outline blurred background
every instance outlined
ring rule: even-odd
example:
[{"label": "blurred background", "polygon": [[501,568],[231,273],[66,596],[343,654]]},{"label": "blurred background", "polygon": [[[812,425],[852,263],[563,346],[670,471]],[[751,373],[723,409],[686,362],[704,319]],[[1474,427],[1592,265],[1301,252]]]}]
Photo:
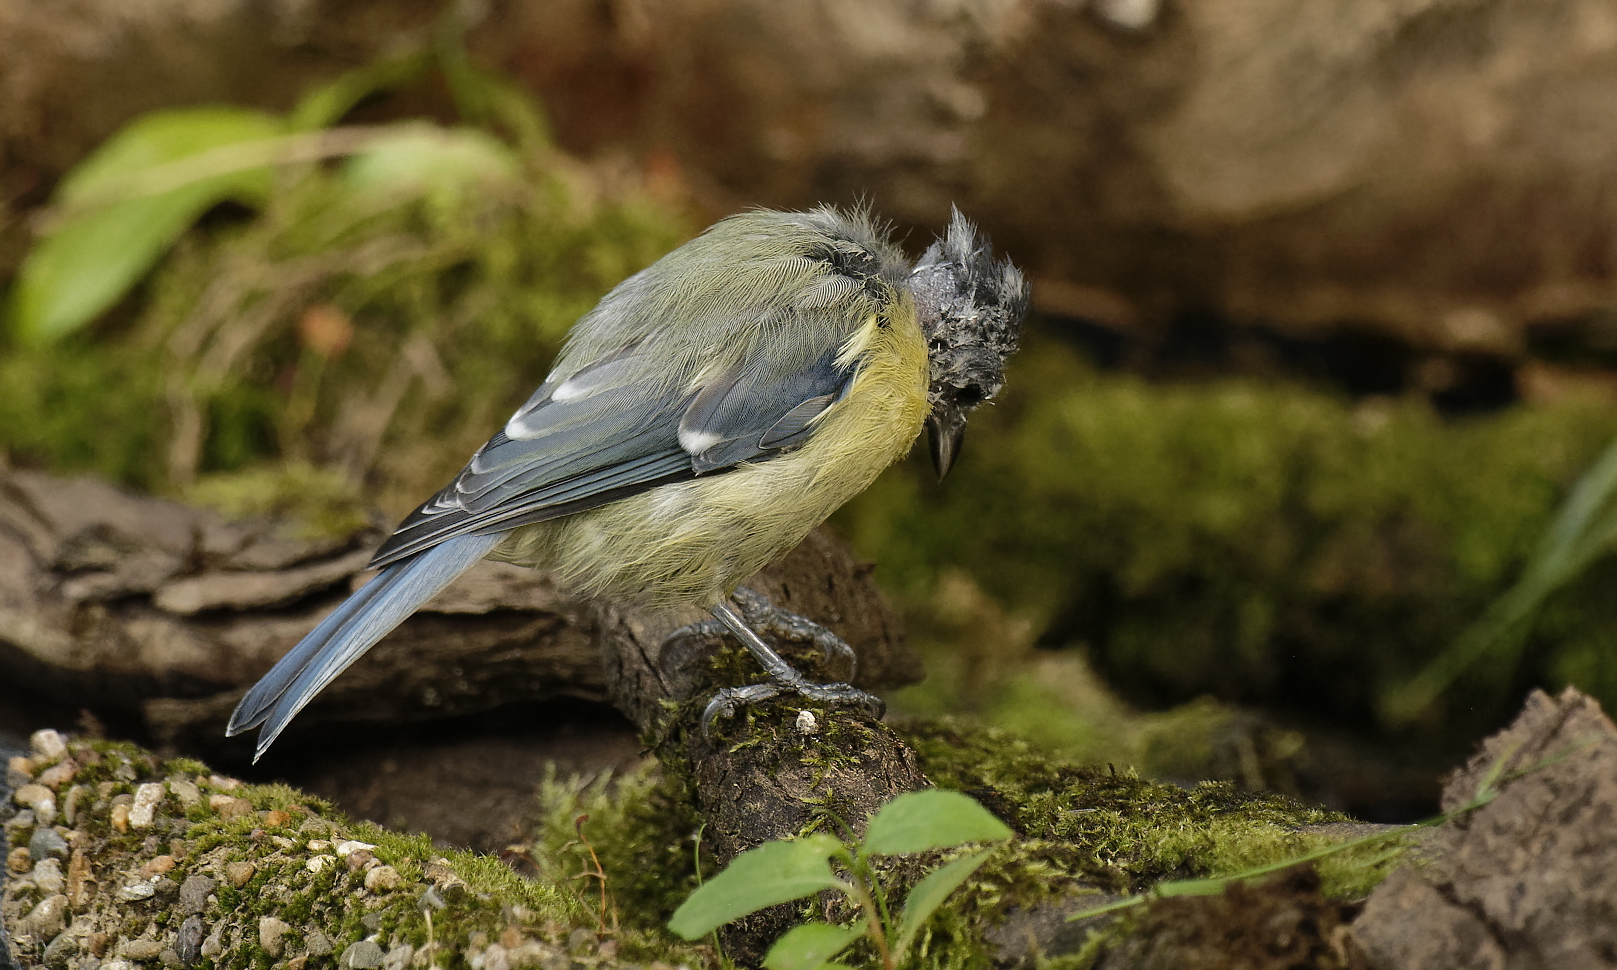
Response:
[{"label": "blurred background", "polygon": [[[1215,776],[1320,801],[1374,820],[1409,821],[1435,809],[1439,774],[1512,715],[1530,687],[1574,685],[1617,707],[1617,502],[1617,57],[1617,7],[1604,0],[1354,0],[1303,7],[1283,0],[489,0],[485,2],[0,0],[0,469],[95,475],[131,489],[243,515],[275,513],[333,533],[400,516],[446,481],[541,377],[569,324],[611,286],[721,216],[747,207],[869,202],[918,253],[958,204],[1032,278],[1035,311],[1004,395],[974,421],[962,462],[941,486],[915,455],[832,520],[892,599],[929,674],[890,698],[897,714],[970,716],[1019,731],[1058,753],[1182,781]],[[488,757],[505,774],[630,762],[639,750],[625,723],[600,704],[572,702],[405,730],[403,751],[474,735],[544,738]],[[50,720],[151,740],[134,677],[121,701],[36,674],[0,608],[0,662],[18,672],[0,720],[13,733]],[[355,789],[382,759],[350,736],[330,761],[309,761],[325,737],[261,769],[340,796],[380,821],[427,825],[407,807]],[[405,754],[383,772],[419,789]]]}]

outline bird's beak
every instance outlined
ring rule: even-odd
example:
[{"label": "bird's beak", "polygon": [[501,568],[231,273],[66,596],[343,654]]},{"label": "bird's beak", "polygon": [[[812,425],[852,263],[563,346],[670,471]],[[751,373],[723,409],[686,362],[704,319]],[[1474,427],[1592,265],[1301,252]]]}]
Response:
[{"label": "bird's beak", "polygon": [[952,467],[962,447],[966,426],[966,412],[951,402],[938,401],[927,421],[932,460],[939,479],[943,479]]}]

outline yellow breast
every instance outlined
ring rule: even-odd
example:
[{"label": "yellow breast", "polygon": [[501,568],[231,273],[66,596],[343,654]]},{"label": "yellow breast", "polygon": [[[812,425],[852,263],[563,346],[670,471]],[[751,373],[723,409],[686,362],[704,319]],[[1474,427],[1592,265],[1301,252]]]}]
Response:
[{"label": "yellow breast", "polygon": [[885,317],[872,316],[845,344],[841,356],[858,368],[848,393],[821,415],[807,444],[793,452],[723,473],[668,485],[593,510],[519,529],[500,547],[497,558],[553,568],[564,582],[583,593],[607,595],[659,608],[712,605],[728,595],[739,582],[786,553],[841,505],[867,487],[893,461],[905,454],[919,433],[927,413],[928,362],[925,343],[907,296]]}]

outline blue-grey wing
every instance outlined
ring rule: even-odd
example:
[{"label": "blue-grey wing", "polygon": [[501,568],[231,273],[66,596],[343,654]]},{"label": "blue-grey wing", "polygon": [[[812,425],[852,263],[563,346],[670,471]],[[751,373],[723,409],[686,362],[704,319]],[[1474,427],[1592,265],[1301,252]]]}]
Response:
[{"label": "blue-grey wing", "polygon": [[377,553],[371,565],[385,567],[456,536],[490,534],[600,506],[663,485],[723,471],[744,462],[764,460],[802,445],[814,431],[814,420],[846,392],[854,369],[837,364],[840,346],[824,337],[750,353],[693,389],[651,379],[637,345],[608,356],[555,384],[547,382],[474,457],[451,484],[410,515]]}]

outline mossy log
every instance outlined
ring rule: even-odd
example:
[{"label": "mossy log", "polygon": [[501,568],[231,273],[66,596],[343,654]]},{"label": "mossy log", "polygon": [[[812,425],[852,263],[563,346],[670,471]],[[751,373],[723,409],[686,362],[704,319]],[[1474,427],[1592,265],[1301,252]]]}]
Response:
[{"label": "mossy log", "polygon": [[[676,618],[616,608],[603,609],[602,624],[615,644],[632,644],[632,649],[616,648],[605,659],[617,703],[650,739],[665,771],[687,783],[703,820],[703,844],[720,864],[757,845],[815,830],[862,833],[867,819],[892,797],[930,785],[910,748],[873,714],[855,707],[833,707],[788,696],[744,708],[729,717],[705,718],[706,705],[717,689],[758,680],[756,664],[725,637],[695,627],[675,628]],[[783,582],[770,589],[775,607],[816,616],[845,616],[863,609],[881,617],[879,603],[858,601],[858,588],[829,568],[826,581],[805,587]],[[772,941],[800,919],[795,906],[782,904],[732,924],[721,934],[727,954],[743,966],[759,966]],[[813,643],[794,643],[771,637],[788,660],[812,679],[829,682],[864,679],[827,662]]]},{"label": "mossy log", "polygon": [[[206,509],[123,491],[96,479],[0,469],[0,678],[69,704],[125,719],[135,713],[156,742],[184,752],[239,755],[242,747],[224,748],[223,725],[241,693],[370,573],[364,568],[382,532],[374,527],[311,535],[290,519],[230,521]],[[327,689],[294,723],[291,733],[325,724],[399,724],[485,711],[518,702],[570,697],[607,702],[610,683],[599,659],[638,648],[601,624],[597,605],[566,593],[543,571],[483,561],[429,603]],[[864,567],[832,536],[816,533],[787,558],[752,581],[761,592],[837,629],[860,653],[860,685],[879,690],[919,680],[920,666]]]}]

